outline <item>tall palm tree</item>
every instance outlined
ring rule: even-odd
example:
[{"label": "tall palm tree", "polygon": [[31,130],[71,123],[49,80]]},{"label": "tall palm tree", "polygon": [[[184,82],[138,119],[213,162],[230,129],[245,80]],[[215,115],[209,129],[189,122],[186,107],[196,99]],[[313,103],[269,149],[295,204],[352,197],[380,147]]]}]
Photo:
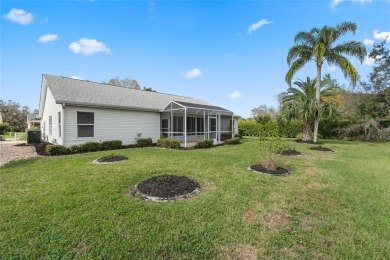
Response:
[{"label": "tall palm tree", "polygon": [[298,87],[290,87],[287,91],[287,95],[283,98],[282,105],[282,115],[286,120],[299,119],[303,121],[302,141],[311,141],[312,128],[314,120],[319,117],[324,118],[333,118],[336,114],[337,105],[341,104],[342,102],[341,88],[332,81],[329,77],[325,77],[320,86],[320,106],[317,106],[316,91],[317,80],[307,77],[306,81],[299,80],[293,83]]},{"label": "tall palm tree", "polygon": [[[285,77],[286,82],[291,86],[291,81],[296,72],[300,69],[307,63],[311,61],[315,62],[317,71],[316,100],[316,106],[320,107],[320,96],[321,74],[322,66],[325,61],[330,65],[338,66],[344,74],[345,78],[350,79],[353,86],[355,86],[358,78],[358,73],[352,64],[345,55],[353,56],[358,58],[360,62],[363,62],[366,52],[364,45],[360,42],[352,41],[348,41],[338,44],[336,43],[339,38],[350,31],[354,34],[357,28],[356,24],[351,22],[344,22],[333,27],[325,26],[321,28],[314,28],[309,31],[302,31],[297,33],[294,41],[296,46],[290,47],[287,58],[287,62],[290,67]],[[314,122],[314,142],[317,142],[317,138],[319,119],[319,115],[316,115]]]}]

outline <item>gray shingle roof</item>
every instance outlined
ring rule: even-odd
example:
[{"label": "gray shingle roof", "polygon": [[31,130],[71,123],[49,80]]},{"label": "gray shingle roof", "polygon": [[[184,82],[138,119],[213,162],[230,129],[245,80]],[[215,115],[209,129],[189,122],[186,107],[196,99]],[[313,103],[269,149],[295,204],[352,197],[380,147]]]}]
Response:
[{"label": "gray shingle roof", "polygon": [[162,110],[172,101],[176,101],[189,103],[208,106],[212,106],[212,104],[199,99],[168,94],[132,89],[94,82],[44,74],[43,77],[45,80],[57,103],[74,104],[119,108],[123,108],[147,110]]},{"label": "gray shingle roof", "polygon": [[27,114],[27,121],[37,120],[41,120],[39,118],[39,115],[34,113],[29,113],[31,114]]}]

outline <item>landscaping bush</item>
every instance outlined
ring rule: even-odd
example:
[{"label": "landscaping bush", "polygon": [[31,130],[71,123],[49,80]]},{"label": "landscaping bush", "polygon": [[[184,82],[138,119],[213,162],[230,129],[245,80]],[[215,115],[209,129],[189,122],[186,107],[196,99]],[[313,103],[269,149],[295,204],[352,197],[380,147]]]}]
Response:
[{"label": "landscaping bush", "polygon": [[178,140],[174,140],[163,138],[159,138],[157,142],[157,145],[161,147],[173,149],[178,149],[182,146],[180,146],[180,142]]},{"label": "landscaping bush", "polygon": [[280,120],[278,121],[279,129],[279,133],[282,137],[289,138],[295,138],[297,135],[298,134],[302,132],[303,128],[303,122],[296,120],[285,123]]},{"label": "landscaping bush", "polygon": [[244,136],[258,136],[261,129],[262,125],[254,121],[239,121],[238,125],[239,133],[240,134]]},{"label": "landscaping bush", "polygon": [[9,124],[7,123],[1,123],[0,126],[0,134],[5,134],[9,128]]},{"label": "landscaping bush", "polygon": [[389,141],[390,139],[390,128],[381,128],[381,124],[373,119],[368,120],[368,121],[358,124],[351,125],[347,127],[343,128],[339,130],[340,137],[349,138],[358,138],[364,141]]},{"label": "landscaping bush", "polygon": [[221,141],[224,141],[233,137],[232,136],[231,134],[227,134],[223,133],[225,134],[221,134]]},{"label": "landscaping bush", "polygon": [[73,145],[69,147],[68,146],[68,151],[70,154],[74,154],[82,152],[81,146],[79,145]]},{"label": "landscaping bush", "polygon": [[122,146],[122,141],[120,140],[112,140],[108,141],[103,141],[101,144],[101,149],[103,150],[107,150],[120,149]]},{"label": "landscaping bush", "polygon": [[211,139],[207,139],[199,141],[194,145],[194,147],[192,148],[196,149],[200,149],[209,148],[213,147],[213,140]]},{"label": "landscaping bush", "polygon": [[34,144],[35,149],[37,154],[40,155],[46,156],[49,154],[46,151],[46,146],[51,145],[51,143],[47,142],[41,142],[43,143]]},{"label": "landscaping bush", "polygon": [[232,138],[225,140],[224,144],[229,145],[233,145],[240,144],[240,139],[239,137],[235,137],[233,138]]},{"label": "landscaping bush", "polygon": [[276,171],[278,165],[278,159],[277,155],[282,151],[286,149],[286,142],[280,137],[278,128],[264,128],[260,133],[259,137],[260,145],[260,149],[263,156],[263,166],[268,170]]},{"label": "landscaping bush", "polygon": [[101,143],[90,141],[80,145],[81,151],[82,152],[88,152],[99,151],[101,148]]},{"label": "landscaping bush", "polygon": [[242,135],[240,134],[235,134],[234,137],[238,137],[238,138],[242,139]]},{"label": "landscaping bush", "polygon": [[68,149],[64,146],[60,145],[52,145],[50,144],[46,146],[46,153],[51,156],[65,155],[69,153]]},{"label": "landscaping bush", "polygon": [[152,140],[152,138],[138,138],[137,141],[137,146],[140,147],[146,147],[151,146],[153,145]]}]

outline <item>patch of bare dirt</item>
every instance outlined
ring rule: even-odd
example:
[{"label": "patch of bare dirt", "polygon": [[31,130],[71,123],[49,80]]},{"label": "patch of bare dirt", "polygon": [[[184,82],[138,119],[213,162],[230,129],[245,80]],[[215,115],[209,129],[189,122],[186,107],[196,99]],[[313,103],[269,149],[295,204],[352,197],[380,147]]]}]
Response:
[{"label": "patch of bare dirt", "polygon": [[36,152],[35,151],[34,146],[22,145],[26,142],[9,141],[0,141],[0,166],[2,166],[7,163],[14,160],[24,159],[37,156]]}]

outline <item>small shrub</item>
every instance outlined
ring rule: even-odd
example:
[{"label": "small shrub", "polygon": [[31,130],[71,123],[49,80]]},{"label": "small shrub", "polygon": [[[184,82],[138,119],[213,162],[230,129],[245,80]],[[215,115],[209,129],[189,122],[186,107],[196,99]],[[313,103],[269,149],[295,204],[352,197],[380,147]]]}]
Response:
[{"label": "small shrub", "polygon": [[242,139],[242,135],[240,134],[235,134],[234,137],[238,137],[238,138]]},{"label": "small shrub", "polygon": [[5,123],[1,123],[0,126],[0,134],[5,134],[9,128],[9,124],[4,122]]},{"label": "small shrub", "polygon": [[151,146],[153,145],[152,140],[152,138],[138,138],[137,141],[137,146],[140,147],[146,147]]},{"label": "small shrub", "polygon": [[178,140],[174,140],[163,138],[159,138],[157,142],[157,145],[161,147],[173,149],[178,149],[182,146],[180,146],[180,142]]},{"label": "small shrub", "polygon": [[107,150],[120,149],[122,146],[122,141],[120,140],[112,140],[108,141],[103,141],[101,144],[101,149],[103,150]]},{"label": "small shrub", "polygon": [[90,141],[80,145],[81,151],[84,152],[88,152],[99,151],[101,148],[101,144],[97,142]]},{"label": "small shrub", "polygon": [[233,137],[232,136],[231,134],[227,134],[223,133],[222,135],[221,133],[221,141],[224,141]]},{"label": "small shrub", "polygon": [[194,145],[194,147],[192,148],[196,149],[200,149],[209,148],[213,147],[213,140],[211,139],[207,139],[199,141]]},{"label": "small shrub", "polygon": [[46,153],[51,156],[65,155],[69,153],[68,149],[64,146],[60,145],[47,145],[46,148]]},{"label": "small shrub", "polygon": [[266,169],[274,171],[277,169],[277,155],[286,148],[286,142],[280,137],[279,132],[277,128],[267,128],[269,129],[264,128],[262,132],[260,132],[259,140],[260,142],[260,149],[262,153],[264,158],[263,161],[263,165]]},{"label": "small shrub", "polygon": [[46,146],[51,145],[51,143],[47,142],[41,142],[43,143],[34,144],[35,149],[37,154],[40,155],[46,156],[49,155],[46,151]]},{"label": "small shrub", "polygon": [[69,147],[68,146],[68,151],[70,154],[74,154],[82,152],[81,146],[79,145],[73,145]]},{"label": "small shrub", "polygon": [[229,145],[233,145],[240,144],[240,139],[239,137],[235,137],[233,138],[232,138],[225,140],[224,144]]}]

